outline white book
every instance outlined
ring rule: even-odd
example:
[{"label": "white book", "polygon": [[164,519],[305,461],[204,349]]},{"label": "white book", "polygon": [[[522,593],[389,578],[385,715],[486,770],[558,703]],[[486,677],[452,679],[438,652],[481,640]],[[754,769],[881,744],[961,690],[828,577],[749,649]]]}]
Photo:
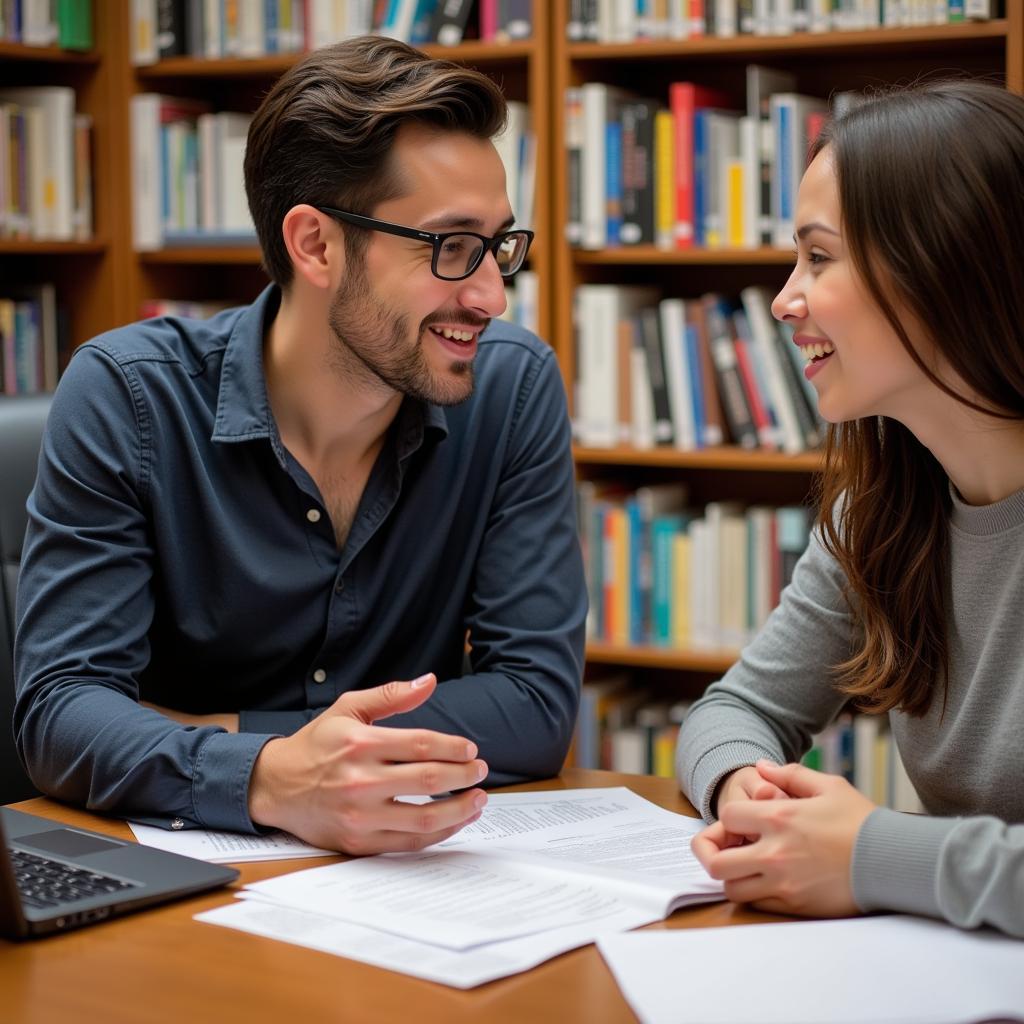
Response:
[{"label": "white book", "polygon": [[131,0],[131,63],[136,66],[146,65],[156,63],[159,57],[156,39],[156,0]]},{"label": "white book", "polygon": [[719,543],[718,555],[719,573],[719,640],[722,647],[738,649],[745,645],[749,638],[747,623],[748,557],[747,528],[745,513],[737,506],[727,505],[719,520],[713,528],[717,528]]},{"label": "white book", "polygon": [[583,150],[580,165],[581,213],[582,228],[580,245],[586,249],[602,249],[607,241],[606,148],[606,131],[610,113],[624,94],[620,89],[601,83],[585,83],[581,88],[583,120]]},{"label": "white book", "polygon": [[750,540],[751,619],[748,623],[748,628],[756,632],[764,625],[772,611],[775,603],[772,585],[774,552],[771,540],[775,509],[762,506],[751,506],[746,513],[747,527]]},{"label": "white book", "polygon": [[740,233],[743,248],[757,248],[760,244],[760,233],[759,229],[761,193],[760,122],[758,118],[747,115],[740,119],[739,140],[740,145],[739,160],[742,170],[742,226]]},{"label": "white book", "polygon": [[692,646],[696,648],[712,648],[717,645],[718,625],[718,604],[717,567],[714,561],[709,528],[706,518],[692,520],[689,527],[690,547],[690,578],[689,582],[690,624],[690,637]]},{"label": "white book", "polygon": [[875,749],[884,719],[877,715],[857,714],[853,720],[854,774],[854,785],[864,795],[873,798],[877,783],[875,767]]},{"label": "white book", "polygon": [[739,114],[723,111],[706,111],[708,131],[708,149],[706,154],[705,205],[703,230],[705,245],[709,248],[720,248],[726,245],[726,224],[728,220],[728,183],[726,169],[729,161],[739,157]]},{"label": "white book", "polygon": [[646,450],[654,447],[654,412],[649,377],[650,373],[646,351],[642,345],[633,345],[630,355],[630,398],[632,446],[637,449]]},{"label": "white book", "polygon": [[632,315],[644,305],[653,305],[657,299],[657,292],[650,288],[609,285],[582,285],[576,291],[578,307],[577,342],[577,378],[578,382],[576,428],[578,443],[595,447],[613,447],[618,443],[620,422],[618,394],[618,331],[620,318]]},{"label": "white book", "polygon": [[219,204],[218,229],[225,232],[256,232],[248,205],[244,182],[244,158],[248,130],[251,119],[251,115],[233,112],[222,111],[215,114],[217,155],[216,162],[219,174],[217,193]]},{"label": "white book", "polygon": [[161,95],[143,92],[132,97],[130,103],[132,170],[132,214],[133,244],[136,251],[152,251],[160,248],[163,241],[161,192],[160,137],[160,117]]},{"label": "white book", "polygon": [[309,34],[312,46],[315,49],[328,45],[337,41],[341,38],[341,28],[337,20],[338,7],[334,0],[309,0]]},{"label": "white book", "polygon": [[716,37],[727,38],[736,37],[738,30],[738,7],[737,0],[714,0],[714,33]]},{"label": "white book", "polygon": [[204,54],[206,58],[215,59],[223,56],[222,42],[223,30],[223,13],[222,0],[203,0],[203,28]]},{"label": "white book", "polygon": [[521,219],[522,202],[520,196],[522,172],[521,160],[523,141],[530,131],[530,112],[527,104],[519,101],[508,101],[508,115],[505,130],[492,140],[504,166],[506,181],[506,191],[518,226],[527,226],[527,222]]},{"label": "white book", "polygon": [[658,306],[663,359],[672,423],[675,449],[691,452],[697,448],[697,425],[695,421],[692,397],[692,387],[686,345],[685,305],[683,299],[663,299]]},{"label": "white book", "polygon": [[33,220],[33,237],[42,239],[71,240],[74,236],[74,194],[75,190],[74,149],[75,94],[73,88],[62,86],[35,86],[0,89],[0,102],[11,102],[30,112],[39,111],[31,116],[38,126],[32,131],[40,133],[35,148],[38,152],[29,151],[34,170],[32,183],[42,190],[37,197],[38,208]]},{"label": "white book", "polygon": [[782,93],[771,96],[771,117],[775,146],[775,158],[772,171],[772,192],[773,244],[781,248],[792,248],[795,227],[795,210],[798,188],[805,169],[808,148],[807,117],[814,112],[827,112],[827,104],[821,99],[794,93]]},{"label": "white book", "polygon": [[796,412],[792,404],[784,375],[786,371],[780,361],[780,354],[775,339],[775,327],[766,290],[753,285],[741,290],[741,298],[753,342],[759,354],[760,362],[764,369],[769,401],[777,419],[778,435],[783,451],[793,455],[802,451],[806,448]]}]

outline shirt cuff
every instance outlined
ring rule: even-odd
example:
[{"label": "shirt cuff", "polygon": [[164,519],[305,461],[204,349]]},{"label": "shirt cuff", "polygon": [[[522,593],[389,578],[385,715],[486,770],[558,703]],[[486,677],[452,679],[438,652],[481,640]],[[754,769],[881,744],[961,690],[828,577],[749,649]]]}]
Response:
[{"label": "shirt cuff", "polygon": [[941,850],[948,836],[958,824],[958,819],[902,813],[885,808],[876,808],[863,823],[856,838],[851,866],[851,884],[854,901],[863,912],[895,911],[942,918],[938,900],[938,866]]},{"label": "shirt cuff", "polygon": [[680,775],[679,782],[687,796],[707,822],[713,822],[715,818],[711,805],[717,785],[727,775],[739,768],[754,765],[758,760],[767,759],[780,764],[778,753],[758,744],[747,741],[732,741],[715,746],[704,754],[694,766],[690,779],[681,778],[682,751],[680,747],[677,771]]},{"label": "shirt cuff", "polygon": [[248,733],[229,733],[218,730],[202,747],[197,757],[192,782],[193,804],[196,818],[204,828],[250,833],[259,831],[250,818],[248,808],[248,794],[251,774],[256,759],[263,747],[274,735]]}]

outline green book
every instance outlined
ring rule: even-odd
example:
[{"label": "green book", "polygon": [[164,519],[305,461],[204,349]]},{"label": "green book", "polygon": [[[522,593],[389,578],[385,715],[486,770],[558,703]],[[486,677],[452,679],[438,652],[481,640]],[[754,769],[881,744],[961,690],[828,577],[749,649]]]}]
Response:
[{"label": "green book", "polygon": [[92,0],[57,0],[58,44],[61,48],[73,50],[89,50],[93,47]]}]

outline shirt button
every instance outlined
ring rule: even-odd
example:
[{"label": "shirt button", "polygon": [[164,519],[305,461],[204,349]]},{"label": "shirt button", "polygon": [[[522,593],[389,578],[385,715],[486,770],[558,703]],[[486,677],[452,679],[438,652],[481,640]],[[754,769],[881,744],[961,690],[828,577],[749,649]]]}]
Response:
[{"label": "shirt button", "polygon": [[317,508],[312,508],[307,511],[306,516],[307,520],[312,523],[316,523],[320,521],[321,517],[321,513]]},{"label": "shirt button", "polygon": [[313,680],[317,683],[323,683],[327,677],[327,673],[322,669],[318,669],[313,672]]},{"label": "shirt button", "polygon": [[335,594],[341,594],[345,587],[345,583],[343,579],[338,580],[335,586]]},{"label": "shirt button", "polygon": [[171,821],[170,826],[172,830],[180,830],[184,828],[185,822],[180,818],[176,818]]}]

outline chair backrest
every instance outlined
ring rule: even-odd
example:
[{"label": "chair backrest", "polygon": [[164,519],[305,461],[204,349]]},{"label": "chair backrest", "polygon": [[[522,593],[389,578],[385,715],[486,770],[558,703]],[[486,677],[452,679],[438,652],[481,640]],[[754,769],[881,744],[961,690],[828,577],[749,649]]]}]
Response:
[{"label": "chair backrest", "polygon": [[0,804],[38,795],[26,776],[15,751],[12,725],[14,698],[13,649],[15,596],[22,549],[27,522],[26,502],[35,479],[42,434],[50,404],[50,395],[0,397]]}]

